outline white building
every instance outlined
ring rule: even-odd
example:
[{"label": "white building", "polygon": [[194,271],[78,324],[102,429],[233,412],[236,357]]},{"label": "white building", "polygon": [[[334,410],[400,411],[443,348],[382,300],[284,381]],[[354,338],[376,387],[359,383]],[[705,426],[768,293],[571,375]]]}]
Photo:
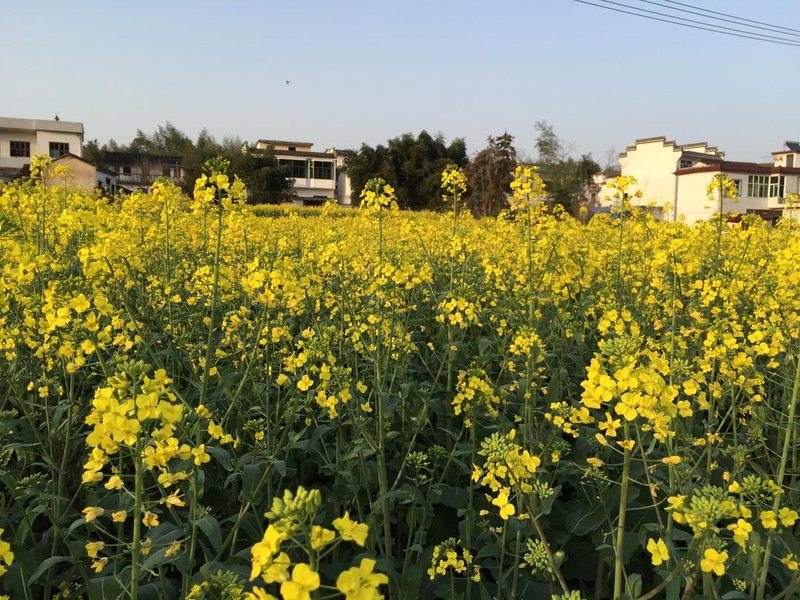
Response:
[{"label": "white building", "polygon": [[[738,197],[734,200],[724,200],[722,212],[757,213],[771,221],[782,215],[787,194],[800,192],[800,145],[794,142],[786,142],[786,150],[773,153],[773,164],[726,161],[724,153],[706,143],[679,145],[663,137],[639,139],[620,155],[621,175],[636,177],[642,197],[633,201],[633,205],[648,206],[658,218],[672,220],[684,219],[689,223],[711,218],[719,208],[718,201],[708,199],[707,186],[716,174],[725,174],[737,183]],[[603,200],[612,193],[605,185],[600,195]]]},{"label": "white building", "polygon": [[281,166],[286,167],[294,183],[294,203],[302,205],[320,205],[332,199],[341,205],[351,205],[350,183],[344,169],[345,154],[331,147],[324,152],[312,152],[313,143],[259,139],[253,147],[245,148],[250,152],[256,154],[271,150]]},{"label": "white building", "polygon": [[28,119],[0,117],[0,180],[7,181],[15,177],[24,166],[30,163],[31,156],[47,154],[54,158],[68,154],[82,157],[82,146],[84,135],[83,123],[57,120]]}]

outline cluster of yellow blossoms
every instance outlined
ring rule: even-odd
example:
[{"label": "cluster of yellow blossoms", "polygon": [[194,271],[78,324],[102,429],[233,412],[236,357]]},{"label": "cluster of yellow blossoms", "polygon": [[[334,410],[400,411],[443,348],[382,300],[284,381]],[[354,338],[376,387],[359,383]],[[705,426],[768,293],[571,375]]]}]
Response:
[{"label": "cluster of yellow blossoms", "polygon": [[[322,499],[320,492],[299,487],[295,493],[285,489],[283,497],[274,497],[271,510],[265,514],[270,521],[261,541],[255,544],[251,550],[252,555],[250,581],[260,578],[266,584],[280,584],[280,593],[283,600],[308,600],[311,594],[321,586],[320,576],[313,566],[319,558],[341,541],[351,542],[363,548],[368,534],[368,526],[352,520],[347,512],[331,522],[333,529],[328,529],[314,522],[321,507]],[[339,573],[335,587],[345,595],[346,600],[380,600],[384,597],[378,591],[379,586],[388,583],[388,576],[373,572],[375,560],[363,557],[359,565]],[[273,597],[263,588],[257,585],[248,596],[254,600],[262,600]],[[293,562],[286,550],[292,553],[292,548],[299,552],[304,552],[309,562]],[[285,542],[289,548],[283,549]]]},{"label": "cluster of yellow blossoms", "polygon": [[490,488],[495,497],[487,496],[487,500],[498,509],[500,517],[504,520],[517,513],[515,505],[511,500],[512,495],[517,489],[525,495],[534,490],[531,481],[542,461],[537,457],[532,455],[515,441],[517,430],[511,430],[507,435],[496,432],[482,441],[478,455],[485,457],[483,466],[473,465],[472,480]]},{"label": "cluster of yellow blossoms", "polygon": [[231,180],[226,172],[229,166],[226,161],[219,161],[208,166],[207,173],[203,173],[196,181],[193,195],[195,202],[199,205],[209,205],[218,202],[222,208],[230,208],[235,203],[239,203],[245,200],[247,193],[243,182],[236,176]]},{"label": "cluster of yellow blossoms", "polygon": [[[580,400],[584,408],[599,412],[592,416],[599,422],[598,428],[602,431],[598,435],[602,443],[606,443],[608,437],[616,438],[618,428],[625,423],[640,420],[642,431],[652,431],[655,438],[663,442],[675,435],[673,420],[678,415],[685,417],[691,416],[693,411],[690,401],[680,397],[679,388],[667,381],[670,370],[668,360],[653,351],[632,354],[611,356],[604,360],[603,354],[613,346],[621,346],[612,342],[620,341],[615,339],[601,344],[601,353],[593,358],[587,368],[586,377],[582,384],[584,390]],[[574,423],[585,423],[590,421],[585,413],[577,411],[574,418]],[[626,439],[621,441],[622,446],[633,440]]]},{"label": "cluster of yellow blossoms", "polygon": [[361,193],[361,207],[368,210],[376,210],[387,209],[394,210],[398,208],[397,201],[394,188],[381,178],[373,178],[368,181]]},{"label": "cluster of yellow blossoms", "polygon": [[511,184],[512,196],[509,202],[512,211],[523,210],[546,198],[544,182],[538,173],[538,167],[534,165],[532,166],[523,166],[521,165],[516,167],[513,180]]},{"label": "cluster of yellow blossoms", "polygon": [[[776,532],[780,527],[790,531],[800,518],[797,510],[785,505],[774,510],[784,491],[772,481],[754,476],[746,476],[740,481],[732,481],[726,489],[716,486],[705,486],[690,495],[675,495],[667,498],[668,510],[676,523],[690,527],[696,540],[704,544],[702,570],[722,575],[725,571],[725,563],[730,555],[725,549],[727,542],[723,534],[728,531],[731,541],[743,551],[747,551],[752,540]],[[791,553],[781,560],[791,570],[797,570],[797,565]]]},{"label": "cluster of yellow blossoms", "polygon": [[448,570],[457,575],[465,575],[469,567],[472,566],[471,579],[476,582],[480,581],[480,565],[472,565],[473,559],[472,553],[466,548],[461,545],[461,539],[449,538],[434,547],[430,566],[427,572],[430,579],[432,580],[439,576],[447,575]]},{"label": "cluster of yellow blossoms", "polygon": [[469,421],[473,418],[478,407],[483,407],[490,416],[496,416],[501,400],[484,370],[475,368],[467,371],[460,371],[457,380],[456,393],[451,403],[453,407],[455,415],[466,414]]},{"label": "cluster of yellow blossoms", "polygon": [[[121,445],[130,448],[136,448],[144,454],[150,468],[165,467],[167,460],[180,453],[190,455],[194,452],[188,447],[180,448],[172,435],[183,414],[183,406],[175,401],[175,397],[169,387],[171,382],[163,369],[157,370],[152,377],[148,376],[151,368],[141,361],[123,364],[115,374],[107,379],[108,386],[97,388],[92,404],[92,409],[85,422],[93,428],[85,440],[92,451],[84,467],[83,483],[94,483],[103,479],[102,469],[108,462],[108,456],[117,453]],[[151,435],[155,445],[151,447],[141,447],[144,433]],[[150,431],[144,431],[146,424],[152,427]]]},{"label": "cluster of yellow blossoms", "polygon": [[441,177],[441,188],[445,193],[442,197],[443,201],[447,202],[455,199],[456,201],[466,192],[467,186],[467,179],[463,168],[454,165],[450,165],[443,170]]},{"label": "cluster of yellow blossoms", "polygon": [[10,566],[14,559],[14,554],[11,550],[10,544],[1,537],[4,532],[4,529],[0,528],[0,576],[5,574],[8,566]]}]

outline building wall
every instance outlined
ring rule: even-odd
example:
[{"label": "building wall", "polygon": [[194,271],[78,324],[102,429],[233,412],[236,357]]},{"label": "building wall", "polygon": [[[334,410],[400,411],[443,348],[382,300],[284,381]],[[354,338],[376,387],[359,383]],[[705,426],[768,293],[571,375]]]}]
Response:
[{"label": "building wall", "polygon": [[784,152],[774,154],[774,166],[796,168],[800,167],[800,153]]},{"label": "building wall", "polygon": [[[70,189],[91,192],[96,188],[96,177],[97,169],[91,165],[71,157],[65,157],[50,166],[46,179],[46,183],[50,185],[65,185]],[[58,177],[54,172],[58,166],[68,167],[71,173],[66,178],[62,175]]]},{"label": "building wall", "polygon": [[[716,212],[718,208],[718,194],[713,202],[707,199],[706,189],[715,173],[703,172],[682,174],[678,178],[678,217],[690,224],[697,221],[711,218]],[[748,195],[748,179],[751,173],[725,173],[732,179],[741,181],[741,196],[735,200],[727,199],[723,202],[722,211],[728,213],[744,213],[772,209],[785,209],[785,202],[780,202],[787,194],[800,192],[800,177],[793,175],[784,175],[784,194],[783,198],[769,197],[754,197]]]},{"label": "building wall", "polygon": [[[93,165],[72,156],[65,156],[52,164],[48,170],[45,181],[49,185],[65,185],[68,189],[92,193],[97,187],[104,187],[111,193],[116,193],[116,181],[113,175],[99,170]],[[56,175],[56,169],[60,166],[69,168],[69,175]]]},{"label": "building wall", "polygon": [[[702,173],[685,174],[677,177],[678,192],[677,213],[677,220],[682,220],[690,224],[697,221],[711,218],[716,212],[718,208],[718,199],[708,200],[706,189],[715,173],[701,172]],[[727,200],[723,205],[723,211],[727,212],[734,211],[744,211],[744,205]],[[742,185],[746,187],[746,182]]]},{"label": "building wall", "polygon": [[82,156],[82,136],[76,134],[64,132],[55,132],[38,130],[36,134],[37,149],[35,154],[49,154],[49,146],[50,142],[69,143],[69,153],[73,154],[77,156]]},{"label": "building wall", "polygon": [[295,151],[308,152],[312,151],[313,143],[272,140],[257,140],[255,147],[258,150],[265,150],[271,147],[277,152],[289,152],[291,147]]},{"label": "building wall", "polygon": [[43,130],[34,131],[12,130],[0,129],[0,167],[21,168],[25,165],[30,163],[30,157],[11,157],[10,152],[10,141],[25,141],[30,143],[30,153],[31,157],[40,154],[49,154],[49,142],[69,143],[69,152],[82,157],[82,136],[76,133],[43,131]]},{"label": "building wall", "polygon": [[14,168],[19,169],[30,162],[30,158],[22,157],[10,157],[10,141],[25,141],[31,143],[31,156],[35,155],[37,151],[36,131],[10,131],[0,129],[0,167]]},{"label": "building wall", "polygon": [[654,204],[658,206],[671,205],[675,202],[676,177],[673,173],[677,168],[681,153],[680,148],[671,145],[667,145],[661,140],[651,142],[639,143],[636,148],[627,152],[625,156],[620,157],[621,172],[623,176],[632,176],[636,178],[638,183],[638,189],[642,191],[642,197],[633,204],[645,205]]}]

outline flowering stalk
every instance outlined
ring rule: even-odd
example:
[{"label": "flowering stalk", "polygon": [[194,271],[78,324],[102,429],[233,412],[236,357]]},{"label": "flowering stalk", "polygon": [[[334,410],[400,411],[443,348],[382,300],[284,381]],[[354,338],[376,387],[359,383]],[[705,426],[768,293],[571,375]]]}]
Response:
[{"label": "flowering stalk", "polygon": [[[466,176],[463,169],[451,163],[443,170],[441,178],[441,188],[445,193],[442,197],[445,203],[452,197],[453,211],[450,265],[448,294],[452,294],[457,250],[457,235],[458,201],[466,190]],[[448,325],[447,330],[447,388],[448,393],[452,390],[453,370],[453,335],[452,328]]]},{"label": "flowering stalk", "polygon": [[[226,159],[216,158],[206,162],[203,169],[208,173],[202,175],[195,183],[194,197],[196,202],[200,203],[205,211],[209,205],[216,204],[217,216],[217,225],[213,263],[212,293],[207,337],[199,404],[205,405],[207,396],[212,357],[214,353],[213,345],[219,292],[219,280],[223,210],[233,202],[241,200],[245,194],[244,186],[237,177],[232,185],[226,173],[230,163]],[[190,507],[191,537],[187,558],[188,564],[184,586],[185,593],[193,570],[198,533],[197,519],[199,502],[198,468],[197,461],[192,471]],[[200,446],[200,430],[195,428],[195,445]]]},{"label": "flowering stalk", "polygon": [[715,259],[715,263],[718,265],[720,258],[723,221],[724,217],[723,208],[724,199],[732,199],[736,198],[737,191],[735,182],[723,173],[719,173],[713,176],[706,190],[708,199],[714,201],[716,195],[717,207],[717,229]]},{"label": "flowering stalk", "polygon": [[[383,365],[383,359],[380,351],[381,343],[376,343],[374,364],[375,374],[377,414],[376,425],[377,457],[378,475],[384,535],[384,553],[388,560],[393,554],[393,545],[390,518],[391,506],[388,496],[389,487],[385,452],[385,400],[386,396],[383,389],[383,381],[385,374],[382,369]],[[380,264],[382,265],[383,251],[383,209],[397,209],[396,198],[392,187],[381,178],[373,178],[366,183],[361,195],[361,207],[377,213],[379,228],[378,251]],[[380,312],[380,322],[383,327],[382,301],[379,300]]]},{"label": "flowering stalk", "polygon": [[[529,330],[533,329],[534,313],[533,240],[533,223],[532,212],[534,204],[538,202],[545,197],[545,189],[544,182],[538,174],[538,167],[534,166],[527,167],[517,166],[514,179],[510,185],[513,194],[510,204],[511,211],[525,210],[526,219],[527,304],[527,325]],[[533,413],[532,394],[533,362],[529,356],[526,366],[526,388],[524,394],[524,440],[527,447],[531,446],[533,442]]]}]

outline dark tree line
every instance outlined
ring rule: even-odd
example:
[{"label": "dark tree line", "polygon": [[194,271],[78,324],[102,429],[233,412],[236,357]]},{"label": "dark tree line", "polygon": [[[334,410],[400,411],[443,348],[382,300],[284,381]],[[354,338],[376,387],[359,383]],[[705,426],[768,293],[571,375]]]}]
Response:
[{"label": "dark tree line", "polygon": [[395,187],[399,207],[407,209],[437,209],[442,205],[440,185],[442,172],[447,165],[454,164],[464,167],[468,162],[464,138],[457,138],[447,145],[441,133],[434,138],[424,130],[416,138],[410,133],[389,140],[386,145],[379,145],[373,148],[365,144],[347,160],[347,167],[353,193],[354,202],[358,201],[359,194],[368,180],[375,177],[381,177]]},{"label": "dark tree line", "polygon": [[[455,138],[448,144],[442,134],[432,136],[424,130],[417,136],[407,133],[374,147],[364,144],[347,158],[346,167],[351,183],[354,204],[358,204],[360,193],[368,179],[380,176],[395,188],[399,207],[407,209],[443,209],[440,185],[442,171],[450,164],[464,167],[468,176],[467,204],[476,216],[493,216],[506,207],[509,188],[518,159],[513,136],[507,133],[489,137],[487,145],[469,161],[464,138]],[[130,144],[121,145],[112,140],[100,146],[95,139],[84,145],[84,157],[101,165],[106,151],[181,156],[183,165],[185,190],[190,193],[206,159],[221,156],[231,162],[231,173],[236,174],[246,183],[253,203],[280,203],[291,193],[293,183],[286,168],[281,168],[273,153],[254,154],[243,150],[245,142],[238,138],[226,137],[220,143],[204,128],[195,142],[168,122],[149,135],[139,129]],[[600,168],[589,154],[575,159],[547,121],[538,121],[535,126],[538,132],[536,145],[540,172],[548,190],[548,201],[563,206],[575,215],[584,201],[586,190]]]},{"label": "dark tree line", "polygon": [[[489,216],[497,214],[508,205],[509,188],[518,159],[512,135],[505,133],[496,137],[490,136],[486,147],[468,161],[464,139],[457,138],[447,145],[442,134],[433,137],[423,130],[416,138],[411,134],[405,134],[373,148],[365,144],[347,162],[355,203],[366,181],[374,177],[381,177],[394,186],[401,208],[442,210],[440,183],[441,172],[449,163],[465,167],[468,180],[467,204],[476,216]],[[588,154],[574,159],[548,123],[541,120],[535,124],[539,135],[537,139],[538,165],[548,191],[547,201],[564,206],[569,212],[576,214],[584,200],[587,188],[600,168]]]}]

